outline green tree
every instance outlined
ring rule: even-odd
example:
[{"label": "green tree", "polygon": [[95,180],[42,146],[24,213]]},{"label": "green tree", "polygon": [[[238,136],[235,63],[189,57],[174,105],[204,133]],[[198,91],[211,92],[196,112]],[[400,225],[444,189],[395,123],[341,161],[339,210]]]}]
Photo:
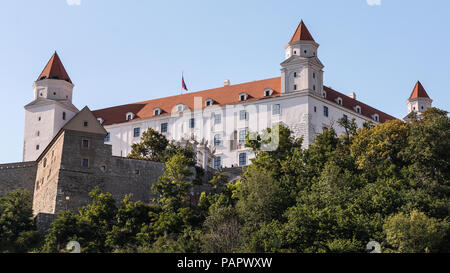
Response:
[{"label": "green tree", "polygon": [[78,215],[71,211],[65,211],[61,212],[53,223],[51,228],[45,239],[45,244],[43,248],[44,252],[58,252],[63,251],[68,242],[74,240],[80,243],[82,252],[91,252],[95,253],[110,252],[111,248],[107,246],[106,242],[108,233],[111,231],[116,219],[117,209],[115,205],[115,201],[110,193],[101,193],[97,187],[89,194],[93,202],[79,209]]},{"label": "green tree", "polygon": [[414,253],[433,252],[437,251],[440,244],[442,244],[442,240],[448,231],[449,227],[449,223],[446,221],[441,221],[437,219],[427,217],[424,213],[414,210],[408,215],[401,213],[393,215],[387,218],[383,227],[387,238],[387,242],[399,252],[408,253]]},{"label": "green tree", "polygon": [[182,154],[189,159],[189,165],[194,166],[196,162],[196,157],[193,148],[191,144],[187,142],[183,145],[179,143],[173,141],[169,142],[165,136],[157,131],[151,128],[150,128],[142,134],[141,141],[138,143],[132,144],[132,149],[128,157],[135,159],[149,160],[159,162],[165,162],[177,154]]},{"label": "green tree", "polygon": [[0,252],[14,252],[16,253],[29,251],[39,243],[39,234],[33,222],[32,205],[32,196],[27,190],[17,190],[16,191],[9,193],[4,197],[0,197]]},{"label": "green tree", "polygon": [[136,159],[143,159],[160,162],[165,162],[166,157],[164,153],[169,145],[169,142],[164,135],[163,135],[154,129],[150,128],[146,131],[142,133],[141,142],[132,144],[132,149],[128,157]]}]

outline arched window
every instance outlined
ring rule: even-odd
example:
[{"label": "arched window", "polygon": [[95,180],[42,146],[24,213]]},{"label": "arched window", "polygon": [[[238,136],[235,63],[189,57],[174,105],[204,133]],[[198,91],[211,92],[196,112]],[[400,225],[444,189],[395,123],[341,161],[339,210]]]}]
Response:
[{"label": "arched window", "polygon": [[134,114],[132,112],[128,112],[126,115],[126,120],[129,121],[133,119],[134,119]]},{"label": "arched window", "polygon": [[154,116],[158,116],[161,115],[162,112],[160,108],[155,108],[154,111]]},{"label": "arched window", "polygon": [[99,117],[101,118],[97,118],[97,119],[101,125],[102,124],[103,124],[104,121],[103,118]]},{"label": "arched window", "polygon": [[374,114],[372,117],[374,121],[379,122],[379,115],[378,114]]},{"label": "arched window", "polygon": [[339,97],[336,99],[336,103],[340,105],[343,105],[343,101],[341,97]]},{"label": "arched window", "polygon": [[213,100],[211,99],[207,99],[205,102],[205,106],[208,107],[213,105]]},{"label": "arched window", "polygon": [[361,107],[357,105],[357,106],[354,107],[354,109],[357,113],[361,114]]},{"label": "arched window", "polygon": [[246,93],[241,93],[239,96],[239,100],[242,101],[246,101],[248,98],[248,94]]}]

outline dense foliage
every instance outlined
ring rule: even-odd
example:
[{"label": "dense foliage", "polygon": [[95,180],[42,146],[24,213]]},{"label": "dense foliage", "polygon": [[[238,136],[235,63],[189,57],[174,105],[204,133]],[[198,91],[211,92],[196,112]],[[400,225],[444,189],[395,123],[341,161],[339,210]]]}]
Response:
[{"label": "dense foliage", "polygon": [[[397,120],[378,125],[365,124],[363,128],[357,128],[354,121],[340,119],[339,125],[345,127],[345,134],[338,137],[333,129],[325,129],[307,149],[302,149],[302,139],[295,139],[288,128],[280,125],[259,134],[248,135],[246,143],[257,155],[237,183],[228,183],[225,174],[218,172],[210,182],[214,191],[203,194],[198,202],[191,201],[193,156],[179,148],[170,148],[169,143],[155,132],[147,131],[142,142],[133,146],[132,157],[166,162],[166,169],[151,190],[160,197],[151,204],[133,201],[128,195],[117,208],[110,194],[96,190],[91,193],[92,203],[75,212],[66,211],[60,214],[45,239],[42,250],[49,252],[62,251],[69,240],[79,240],[83,252],[307,252],[314,253],[337,252],[364,252],[368,241],[380,242],[383,252],[450,252],[450,121],[446,112],[431,108],[419,119],[413,116],[408,123]],[[9,201],[1,201],[0,240],[9,246],[1,251],[26,251],[22,243],[28,232],[32,230],[30,204],[9,195]],[[11,216],[10,209],[18,212],[21,216]],[[12,203],[18,203],[18,208],[13,208]],[[3,220],[10,216],[15,220]]]}]

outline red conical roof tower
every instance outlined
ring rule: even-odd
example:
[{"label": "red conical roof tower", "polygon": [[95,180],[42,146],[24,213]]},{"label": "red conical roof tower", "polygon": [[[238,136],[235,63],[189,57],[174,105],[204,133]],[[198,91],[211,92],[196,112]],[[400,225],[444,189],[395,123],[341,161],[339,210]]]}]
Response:
[{"label": "red conical roof tower", "polygon": [[420,82],[421,81],[418,81],[415,86],[411,94],[409,99],[422,98],[430,98],[427,93],[426,91]]},{"label": "red conical roof tower", "polygon": [[314,41],[313,37],[312,36],[304,23],[302,19],[296,30],[290,41],[291,43],[295,41]]},{"label": "red conical roof tower", "polygon": [[72,82],[65,69],[57,53],[55,52],[51,58],[38,78],[37,81],[47,79],[53,79],[64,80],[70,83],[72,83]]}]

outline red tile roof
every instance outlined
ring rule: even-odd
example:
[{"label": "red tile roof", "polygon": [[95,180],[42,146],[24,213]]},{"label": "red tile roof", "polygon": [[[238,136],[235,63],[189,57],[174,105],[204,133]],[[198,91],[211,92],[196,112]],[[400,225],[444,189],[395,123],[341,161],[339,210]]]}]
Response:
[{"label": "red tile roof", "polygon": [[201,97],[202,101],[202,107],[205,108],[205,100],[212,99],[215,105],[221,106],[240,103],[239,96],[242,92],[248,94],[248,101],[252,101],[264,98],[264,90],[270,87],[273,91],[271,97],[275,97],[280,95],[281,83],[280,77],[275,78],[222,87],[198,92],[191,92],[179,95],[157,99],[120,106],[98,110],[93,112],[96,117],[101,117],[104,121],[103,125],[108,125],[126,122],[126,113],[133,112],[136,116],[134,120],[154,118],[154,109],[159,108],[163,111],[160,116],[172,114],[172,110],[179,104],[183,104],[188,107],[191,111],[194,109],[194,97]]},{"label": "red tile roof", "polygon": [[[222,87],[203,91],[189,93],[146,101],[124,105],[93,111],[95,117],[104,119],[103,126],[128,122],[125,117],[129,111],[136,115],[133,121],[154,118],[154,109],[159,108],[163,111],[160,116],[169,115],[178,104],[184,104],[192,111],[194,108],[194,97],[201,97],[202,101],[202,108],[205,108],[205,100],[212,99],[215,105],[221,106],[241,103],[238,96],[242,93],[248,93],[248,101],[252,101],[264,99],[264,90],[269,87],[274,91],[270,97],[276,97],[280,96],[281,84],[281,77],[262,80]],[[343,107],[355,111],[354,108],[358,104],[361,108],[361,114],[372,119],[372,114],[378,113],[381,123],[396,118],[349,97],[328,87],[323,87],[327,94],[325,99],[334,102],[337,97],[341,97],[343,101]]]},{"label": "red tile roof", "polygon": [[426,91],[420,82],[421,81],[418,81],[415,86],[413,90],[409,99],[420,98],[430,98],[427,93]]},{"label": "red tile roof", "polygon": [[303,21],[301,21],[296,30],[290,41],[290,42],[299,41],[314,41],[313,37],[312,36],[306,26]]},{"label": "red tile roof", "polygon": [[51,58],[38,78],[37,81],[45,79],[57,79],[64,80],[70,83],[72,83],[72,82],[65,69],[57,53],[55,52]]},{"label": "red tile roof", "polygon": [[368,105],[350,97],[343,94],[329,87],[324,86],[324,90],[326,93],[326,99],[330,101],[335,102],[339,96],[342,100],[342,106],[350,110],[355,111],[355,107],[358,106],[361,108],[361,115],[371,118],[374,114],[378,114],[379,118],[379,122],[383,123],[389,120],[395,120],[396,118],[383,112],[376,109]]}]

